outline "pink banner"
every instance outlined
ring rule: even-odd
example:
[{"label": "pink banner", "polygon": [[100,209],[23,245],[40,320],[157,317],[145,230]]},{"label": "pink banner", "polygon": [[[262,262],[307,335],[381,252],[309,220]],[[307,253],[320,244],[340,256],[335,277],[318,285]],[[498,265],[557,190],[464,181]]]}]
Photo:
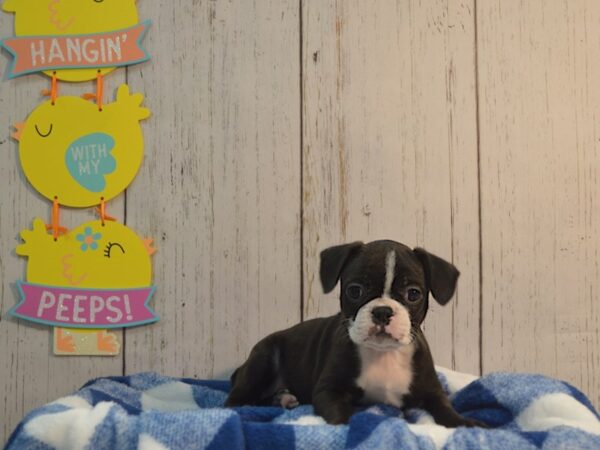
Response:
[{"label": "pink banner", "polygon": [[152,286],[133,289],[84,289],[39,285],[21,282],[17,284],[21,293],[21,301],[10,311],[11,315],[27,320],[54,326],[77,328],[118,328],[135,326],[157,321],[158,319],[154,312],[147,304],[156,288]]},{"label": "pink banner", "polygon": [[42,36],[28,36],[9,38],[2,41],[2,45],[15,57],[8,71],[8,78],[13,78],[20,75],[47,70],[62,69],[112,67],[135,64],[151,58],[141,45],[141,41],[151,22],[145,21],[131,28],[108,32],[82,35]]}]

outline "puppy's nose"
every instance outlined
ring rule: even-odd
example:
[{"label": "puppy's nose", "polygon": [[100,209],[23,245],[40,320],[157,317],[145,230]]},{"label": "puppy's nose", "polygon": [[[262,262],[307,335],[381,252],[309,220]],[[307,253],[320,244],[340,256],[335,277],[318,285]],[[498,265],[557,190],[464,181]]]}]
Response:
[{"label": "puppy's nose", "polygon": [[378,325],[385,325],[389,324],[390,320],[393,315],[393,311],[391,307],[387,306],[381,306],[373,309],[371,313],[373,322]]}]

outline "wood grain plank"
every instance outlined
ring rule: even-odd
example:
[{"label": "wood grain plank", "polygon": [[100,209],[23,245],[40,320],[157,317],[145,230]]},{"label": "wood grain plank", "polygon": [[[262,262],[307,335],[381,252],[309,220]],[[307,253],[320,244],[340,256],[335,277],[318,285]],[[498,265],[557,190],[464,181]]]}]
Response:
[{"label": "wood grain plank", "polygon": [[154,370],[173,375],[223,378],[245,359],[252,345],[266,334],[300,321],[300,158],[299,31],[298,2],[292,1],[176,2],[172,1],[140,2],[141,15],[154,18],[153,31],[146,43],[155,56],[151,66],[129,69],[129,82],[144,89],[154,114],[143,130],[151,143],[141,174],[128,192],[127,224],[156,238],[158,250],[154,262],[155,278],[158,289],[153,303],[162,320],[155,325],[127,331],[126,342],[127,359],[126,371]]},{"label": "wood grain plank", "polygon": [[583,390],[596,406],[600,406],[600,348],[599,344],[600,310],[598,303],[600,233],[598,182],[600,136],[598,129],[600,90],[597,80],[600,75],[600,63],[597,57],[600,47],[600,3],[589,1],[552,0],[527,2],[479,2],[478,43],[480,91],[483,277],[483,371],[506,370],[538,372],[565,379]]},{"label": "wood grain plank", "polygon": [[[17,143],[10,138],[13,124],[24,120],[31,111],[44,100],[39,91],[49,86],[48,78],[38,75],[31,75],[12,80],[1,80],[0,86],[0,153],[4,156],[0,165],[0,379],[0,442],[5,442],[13,429],[28,411],[74,391],[91,378],[122,373],[122,357],[57,357],[53,355],[51,329],[15,319],[7,316],[8,310],[19,300],[15,282],[25,278],[26,259],[16,255],[14,249],[20,242],[19,231],[30,227],[34,217],[50,218],[51,204],[30,186],[20,168]],[[71,228],[96,217],[91,209],[75,210],[66,208],[61,210],[61,223]],[[59,83],[59,95],[77,95],[94,90],[93,83],[81,83],[75,84]],[[125,70],[120,70],[106,77],[105,102],[111,99],[117,86],[125,80]],[[124,197],[120,196],[108,204],[109,212],[121,220],[124,216]],[[13,30],[13,16],[0,12],[0,30]]]},{"label": "wood grain plank", "polygon": [[[347,1],[325,2],[303,1],[304,183],[304,234],[305,286],[304,309],[306,318],[334,313],[338,309],[337,292],[327,296],[322,295],[318,277],[318,252],[327,246],[354,240],[394,239],[412,246],[421,246],[459,265],[463,274],[456,302],[447,308],[431,305],[425,328],[438,364],[470,371],[478,371],[478,330],[479,266],[476,128],[474,78],[474,25],[472,3],[375,1],[371,2]],[[453,335],[453,326],[461,330]]]}]

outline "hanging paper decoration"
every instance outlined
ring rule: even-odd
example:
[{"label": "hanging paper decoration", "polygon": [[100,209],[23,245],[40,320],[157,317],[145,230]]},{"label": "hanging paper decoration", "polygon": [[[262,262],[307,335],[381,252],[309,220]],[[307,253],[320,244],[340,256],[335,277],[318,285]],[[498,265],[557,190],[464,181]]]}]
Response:
[{"label": "hanging paper decoration", "polygon": [[[151,323],[158,320],[148,303],[154,291],[151,281],[151,256],[155,250],[152,246],[152,240],[139,238],[130,228],[118,223],[95,221],[86,223],[55,239],[47,231],[43,219],[34,219],[33,229],[20,232],[24,243],[16,247],[17,254],[28,257],[27,272],[27,281],[18,283],[22,300],[9,312],[14,316],[27,320],[47,325],[80,329],[119,328]],[[71,335],[90,333],[84,330],[70,330]],[[69,344],[68,339],[62,345],[63,353]],[[54,339],[66,340],[59,332]],[[99,339],[99,346],[105,345],[105,340]],[[102,333],[93,336],[104,338]]]},{"label": "hanging paper decoration", "polygon": [[[131,94],[127,85],[118,87],[115,102],[103,104],[104,75],[117,68],[150,59],[141,42],[151,22],[138,23],[136,0],[4,0],[3,10],[15,13],[15,36],[4,39],[0,44],[12,55],[7,78],[41,71],[51,77],[50,89],[41,92],[50,99],[39,105],[24,122],[15,125],[21,165],[27,179],[36,190],[53,203],[51,224],[47,225],[40,219],[35,219],[32,230],[22,230],[23,244],[18,246],[17,253],[28,258],[26,281],[17,283],[22,298],[10,314],[25,320],[54,326],[54,352],[59,355],[116,355],[120,348],[117,335],[107,330],[151,323],[158,319],[148,305],[155,288],[151,285],[151,240],[144,240],[106,213],[106,202],[123,192],[135,177],[143,159],[144,147],[140,121],[149,117],[150,111],[142,106],[142,94]],[[71,231],[59,224],[60,206],[84,208],[97,205],[100,220],[86,223]],[[58,95],[58,80],[77,82],[96,79],[96,92],[78,97]]]},{"label": "hanging paper decoration", "polygon": [[1,44],[15,57],[8,72],[9,79],[24,74],[43,71],[51,77],[54,73],[58,79],[66,81],[83,81],[95,79],[98,73],[107,74],[117,67],[138,63],[150,58],[141,45],[141,41],[150,24],[148,20],[138,25],[138,16],[135,0],[6,0],[3,5],[3,10],[15,13],[15,37],[5,39]]},{"label": "hanging paper decoration", "polygon": [[121,85],[117,92],[116,101],[100,107],[80,97],[59,96],[53,104],[50,100],[43,103],[34,110],[23,124],[16,124],[17,132],[12,136],[18,140],[21,165],[28,180],[38,192],[51,201],[58,200],[59,205],[75,207],[90,207],[113,198],[126,189],[137,173],[143,158],[143,136],[139,121],[151,115],[149,110],[141,106],[143,99],[142,94],[130,94],[128,85]]}]

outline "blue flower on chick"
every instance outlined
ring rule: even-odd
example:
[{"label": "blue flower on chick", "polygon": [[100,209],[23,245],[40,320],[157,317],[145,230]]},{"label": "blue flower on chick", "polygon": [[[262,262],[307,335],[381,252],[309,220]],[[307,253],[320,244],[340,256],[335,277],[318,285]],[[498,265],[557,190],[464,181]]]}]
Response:
[{"label": "blue flower on chick", "polygon": [[95,251],[98,247],[97,241],[102,237],[101,233],[92,233],[91,227],[87,227],[84,229],[84,233],[78,234],[76,235],[76,239],[82,243],[81,247],[80,247],[82,251],[86,251],[88,248]]}]

